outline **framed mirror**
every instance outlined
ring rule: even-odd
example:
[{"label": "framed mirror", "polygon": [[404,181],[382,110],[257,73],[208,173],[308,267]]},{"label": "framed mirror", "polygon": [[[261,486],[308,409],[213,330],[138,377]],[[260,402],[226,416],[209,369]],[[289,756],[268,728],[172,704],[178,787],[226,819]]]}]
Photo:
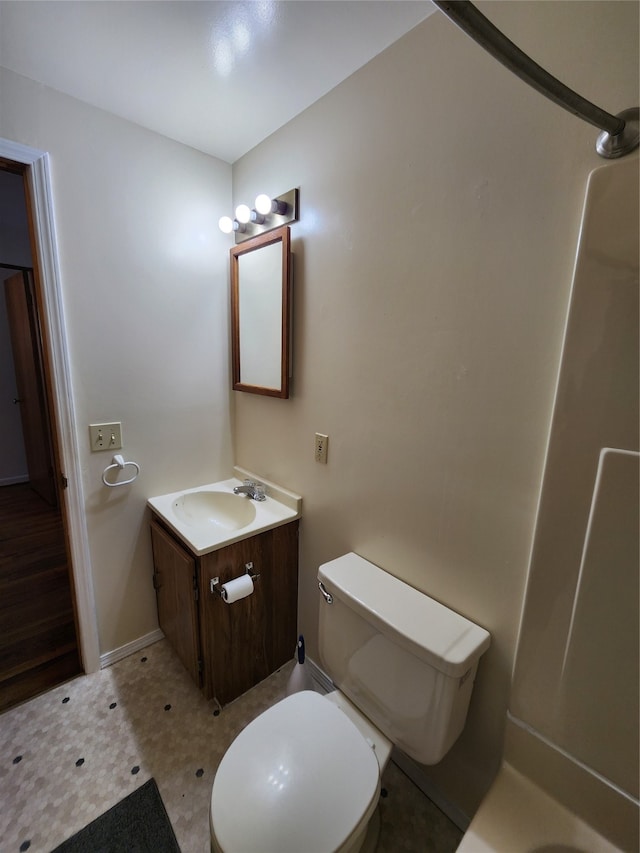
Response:
[{"label": "framed mirror", "polygon": [[290,228],[285,226],[247,240],[230,250],[232,345],[232,377],[234,390],[285,398],[289,396],[291,269]]}]

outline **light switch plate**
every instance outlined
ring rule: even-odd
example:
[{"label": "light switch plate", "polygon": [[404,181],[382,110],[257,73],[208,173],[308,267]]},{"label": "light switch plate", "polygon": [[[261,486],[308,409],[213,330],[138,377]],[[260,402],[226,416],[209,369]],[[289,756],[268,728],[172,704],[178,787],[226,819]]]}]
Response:
[{"label": "light switch plate", "polygon": [[315,433],[315,461],[323,464],[327,464],[328,442],[328,436],[320,433]]},{"label": "light switch plate", "polygon": [[122,448],[122,430],[121,423],[112,423],[90,424],[89,427],[91,452],[105,450],[114,450]]}]

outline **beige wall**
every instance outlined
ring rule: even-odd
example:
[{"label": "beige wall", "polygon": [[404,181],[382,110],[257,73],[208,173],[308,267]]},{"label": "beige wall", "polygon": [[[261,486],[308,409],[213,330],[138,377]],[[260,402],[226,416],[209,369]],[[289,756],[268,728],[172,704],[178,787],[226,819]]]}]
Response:
[{"label": "beige wall", "polygon": [[[220,208],[230,207],[232,169],[226,164],[0,68],[0,136],[50,153],[62,290],[71,368],[101,654],[109,652],[156,629],[157,621],[145,498],[229,476],[232,464],[229,401],[227,242],[216,226]],[[101,483],[102,470],[111,460],[111,454],[89,452],[88,423],[121,420],[124,439],[123,456],[141,464],[141,475],[131,487],[107,490]]]},{"label": "beige wall", "polygon": [[[250,200],[258,190],[274,193],[300,186],[302,218],[292,229],[295,269],[293,396],[289,402],[235,393],[236,462],[304,495],[301,543],[299,622],[310,654],[317,661],[316,566],[351,549],[486,627],[494,640],[480,667],[466,730],[445,760],[427,773],[447,798],[471,815],[499,764],[518,628],[587,174],[602,162],[594,152],[596,131],[529,90],[439,14],[434,15],[234,165],[234,201]],[[614,112],[638,103],[638,5],[633,3],[481,3],[482,10],[515,41],[561,79]],[[314,431],[330,435],[328,466],[313,462]]]}]

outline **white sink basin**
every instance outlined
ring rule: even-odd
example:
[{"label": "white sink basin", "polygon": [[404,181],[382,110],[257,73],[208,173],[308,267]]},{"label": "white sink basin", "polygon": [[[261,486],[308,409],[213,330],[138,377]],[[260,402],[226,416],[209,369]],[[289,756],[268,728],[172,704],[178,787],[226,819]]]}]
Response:
[{"label": "white sink basin", "polygon": [[172,508],[175,516],[189,526],[197,527],[210,525],[219,527],[229,530],[237,530],[250,524],[256,517],[255,501],[243,495],[238,495],[228,492],[204,490],[184,493],[173,502]]},{"label": "white sink basin", "polygon": [[[148,499],[148,506],[199,556],[216,550],[227,545],[290,522],[301,516],[302,497],[241,469],[236,467],[237,478],[230,479]],[[266,500],[257,502],[245,495],[233,494],[233,487],[242,485],[245,478],[264,483],[266,490]]]}]

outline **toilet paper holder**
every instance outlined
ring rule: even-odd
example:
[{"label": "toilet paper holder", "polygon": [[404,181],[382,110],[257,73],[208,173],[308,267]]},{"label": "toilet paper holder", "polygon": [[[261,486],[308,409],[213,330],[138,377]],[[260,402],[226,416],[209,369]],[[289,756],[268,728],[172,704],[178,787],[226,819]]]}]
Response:
[{"label": "toilet paper holder", "polygon": [[[214,593],[223,598],[221,590],[220,577],[215,577],[210,580],[210,592]],[[254,583],[260,577],[260,573],[254,573],[253,568],[254,570],[253,562],[249,562],[245,564],[245,574],[249,576]]]}]

